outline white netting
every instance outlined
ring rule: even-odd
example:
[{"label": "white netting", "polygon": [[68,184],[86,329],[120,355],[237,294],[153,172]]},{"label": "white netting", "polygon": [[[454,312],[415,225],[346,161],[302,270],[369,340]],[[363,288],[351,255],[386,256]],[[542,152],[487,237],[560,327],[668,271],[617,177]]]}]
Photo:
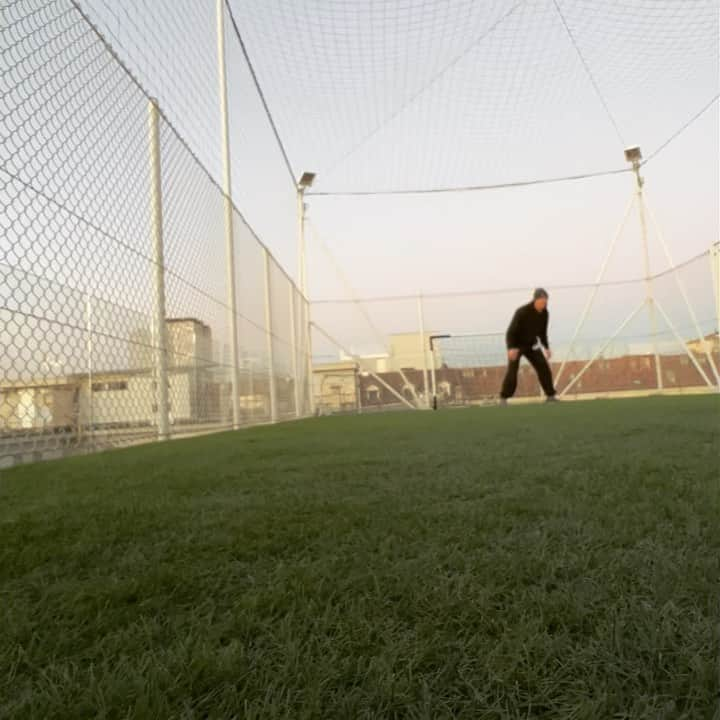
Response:
[{"label": "white netting", "polygon": [[[562,391],[573,381],[571,392],[585,394],[627,391],[651,391],[658,388],[655,354],[659,356],[662,389],[710,389],[719,385],[720,355],[717,297],[713,288],[711,253],[706,253],[651,277],[654,313],[644,303],[649,285],[641,278],[579,286],[546,286],[550,294],[550,338],[555,376],[563,365],[557,388]],[[505,329],[515,309],[528,302],[533,288],[460,292],[419,296],[319,301],[312,304],[313,317],[318,326],[314,346],[319,364],[332,368],[339,360],[354,361],[361,375],[371,370],[402,394],[411,383],[424,400],[423,362],[436,368],[437,394],[440,402],[478,402],[498,395],[506,365]],[[366,396],[368,382],[378,391],[366,405],[400,405],[400,400],[370,376],[363,386]],[[534,375],[528,366],[520,374],[518,394],[536,396],[540,390]],[[423,333],[420,329],[418,305],[422,305]],[[574,380],[591,360],[581,379]],[[432,337],[435,353],[429,352]]]},{"label": "white netting", "polygon": [[[600,349],[603,362],[631,356],[675,357],[675,347],[711,331],[717,316],[705,260],[680,265],[681,289],[660,243],[651,244],[649,261],[657,304],[654,322],[644,308],[606,345],[626,314],[646,294],[638,214],[633,212],[577,338],[573,336],[628,187],[627,175],[509,192],[356,198],[322,197],[327,194],[473,186],[626,170],[621,147],[637,140],[652,163],[652,201],[668,241],[675,260],[701,253],[717,236],[718,5],[712,0],[641,0],[635,3],[574,0],[352,2],[229,0],[219,1],[3,0],[0,33],[0,261],[3,325],[2,416],[11,456],[48,446],[50,434],[71,447],[157,435],[168,390],[170,432],[195,431],[307,414],[312,408],[310,365],[309,308],[282,268],[296,265],[296,176],[305,169],[319,172],[306,196],[311,215],[347,278],[318,262],[318,240],[309,248],[313,297],[376,297],[371,303],[316,302],[315,357],[342,361],[363,356],[363,369],[328,384],[329,408],[428,402],[426,335],[498,332],[533,284],[547,284],[552,293],[554,342],[571,375]],[[218,93],[218,6],[224,24],[233,197],[234,265],[228,262],[221,176],[223,153]],[[158,188],[152,171],[155,149],[148,126],[149,94],[159,99]],[[689,370],[701,377],[711,369],[688,356]],[[158,204],[164,231],[160,249],[155,241]],[[423,291],[424,334],[419,332],[418,292]],[[666,384],[693,383],[678,369]],[[489,348],[465,353],[490,358]],[[161,251],[164,287],[157,278]],[[233,353],[233,325],[240,342]]]},{"label": "white netting", "polygon": [[[307,323],[307,303],[235,207],[231,213],[234,265],[229,265],[224,196],[212,175],[71,0],[52,0],[41,4],[20,0],[3,4],[0,62],[0,228],[0,318],[4,351],[0,366],[0,463],[63,452],[82,451],[150,438],[215,430],[243,424],[301,416],[310,412],[307,331],[293,322]],[[194,69],[215,83],[215,62]],[[214,129],[201,121],[196,131],[209,138]],[[237,325],[238,344],[234,362],[232,325]],[[238,286],[234,308],[229,287],[233,278]],[[294,214],[294,198],[287,213]]]},{"label": "white netting", "polygon": [[473,185],[604,170],[622,166],[616,159],[622,146],[641,138],[649,153],[718,93],[718,6],[714,0],[642,0],[636,3],[577,0],[496,0],[482,3],[464,0],[440,3],[430,0],[349,2],[230,0],[246,35],[247,45],[291,156],[301,165],[310,165],[319,172],[318,189],[334,191],[365,191]]}]

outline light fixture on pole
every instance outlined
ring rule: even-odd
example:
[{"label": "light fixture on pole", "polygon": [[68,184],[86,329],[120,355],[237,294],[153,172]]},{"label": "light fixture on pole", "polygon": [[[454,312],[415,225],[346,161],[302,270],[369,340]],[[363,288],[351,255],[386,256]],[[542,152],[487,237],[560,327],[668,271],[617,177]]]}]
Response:
[{"label": "light fixture on pole", "polygon": [[[675,279],[679,293],[684,301],[698,338],[703,339],[701,328],[677,267],[673,261],[669,249],[651,209],[647,207],[643,193],[644,179],[640,174],[642,163],[642,154],[639,146],[632,146],[625,149],[624,154],[626,161],[631,164],[636,180],[635,194],[632,201],[628,204],[624,218],[609,248],[587,303],[578,322],[565,358],[555,378],[557,384],[572,353],[575,342],[589,314],[599,287],[602,283],[606,268],[618,239],[621,235],[633,204],[637,203],[641,228],[644,265],[645,296],[610,338],[592,356],[564,387],[560,394],[565,395],[580,379],[588,369],[644,308],[648,309],[650,320],[650,329],[655,365],[657,389],[663,391],[662,371],[657,341],[657,312],[659,314],[679,345],[683,348],[689,359],[707,385],[713,388],[713,382],[693,354],[670,317],[655,297],[649,255],[647,224],[648,215]],[[720,389],[720,374],[705,344],[705,354],[708,368],[715,377],[716,384]]]},{"label": "light fixture on pole", "polygon": [[646,212],[643,195],[644,180],[640,173],[642,154],[639,146],[632,146],[625,149],[624,153],[626,161],[631,163],[636,179],[636,191],[641,231],[644,262],[644,275],[646,291],[646,302],[649,314],[653,353],[655,361],[656,381],[658,390],[663,390],[662,373],[657,342],[657,326],[655,302],[650,263],[647,230]]},{"label": "light fixture on pole", "polygon": [[312,187],[316,174],[311,172],[303,172],[297,184],[297,201],[298,223],[298,261],[299,265],[298,269],[299,285],[302,293],[307,299],[307,286],[306,267],[305,246],[304,227],[305,213],[304,194],[306,189]]}]

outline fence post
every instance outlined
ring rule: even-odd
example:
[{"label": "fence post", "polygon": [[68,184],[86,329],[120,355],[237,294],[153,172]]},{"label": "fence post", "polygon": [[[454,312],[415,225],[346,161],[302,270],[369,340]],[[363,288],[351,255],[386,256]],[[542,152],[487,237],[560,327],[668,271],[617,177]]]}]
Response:
[{"label": "fence post", "polygon": [[273,423],[277,421],[277,404],[274,361],[271,295],[271,289],[270,256],[267,248],[263,246],[265,283],[264,281],[265,299],[265,324],[268,364],[268,373],[270,404],[270,416]]},{"label": "fence post", "polygon": [[649,312],[651,337],[655,362],[657,390],[663,391],[662,369],[658,347],[656,311],[654,293],[649,254],[647,226],[643,191],[644,181],[640,174],[640,159],[633,161],[633,168],[636,178],[636,195],[638,204],[644,262],[646,295],[646,303]]},{"label": "fence post", "polygon": [[314,386],[312,360],[312,338],[310,304],[308,297],[305,232],[305,215],[304,186],[298,184],[296,197],[297,203],[298,243],[299,254],[298,259],[299,288],[303,304],[302,330],[304,341],[305,357],[307,380],[307,406],[310,416],[315,414]]},{"label": "fence post", "polygon": [[431,359],[431,371],[432,393],[432,404],[431,406],[432,410],[437,410],[437,393],[436,370],[436,356],[434,338],[430,336],[429,343],[430,341]]},{"label": "fence post", "polygon": [[222,136],[223,174],[224,216],[226,247],[226,270],[228,317],[230,340],[231,381],[233,428],[237,430],[240,426],[238,343],[237,305],[235,281],[234,239],[229,131],[224,20],[224,0],[217,0],[216,5],[217,24],[218,74]]},{"label": "fence post", "polygon": [[165,440],[169,438],[168,377],[167,369],[164,266],[161,167],[159,132],[159,111],[156,99],[150,98],[148,102],[149,143],[151,183],[151,206],[154,255],[154,312],[153,324],[154,330],[154,369],[156,390],[157,424],[158,440]]},{"label": "fence post", "polygon": [[711,247],[710,256],[714,283],[716,314],[716,319],[715,328],[718,333],[719,343],[720,341],[720,242],[715,242]]},{"label": "fence post", "polygon": [[[86,333],[87,371],[87,407],[88,433],[92,440],[93,434],[94,416],[93,403],[93,321],[91,297],[90,293],[86,293],[85,307]],[[83,418],[82,395],[81,393],[78,400],[78,440],[82,443],[83,439]]]},{"label": "fence post", "polygon": [[299,419],[302,415],[301,401],[300,399],[299,372],[297,352],[298,345],[297,340],[297,326],[295,314],[296,310],[295,297],[296,288],[288,279],[289,289],[290,323],[291,337],[292,369],[294,389],[295,414]]},{"label": "fence post", "polygon": [[420,345],[422,353],[422,360],[423,380],[425,399],[425,404],[428,409],[430,408],[430,393],[428,373],[427,351],[426,344],[426,338],[424,322],[424,314],[422,294],[419,294],[417,300],[420,337]]}]

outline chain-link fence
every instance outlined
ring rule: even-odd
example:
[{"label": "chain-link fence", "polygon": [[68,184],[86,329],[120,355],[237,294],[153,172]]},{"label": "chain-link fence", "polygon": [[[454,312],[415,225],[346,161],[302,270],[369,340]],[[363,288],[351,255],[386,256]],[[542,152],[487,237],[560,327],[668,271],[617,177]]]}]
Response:
[{"label": "chain-link fence", "polygon": [[227,215],[225,194],[157,106],[73,0],[4,1],[0,37],[0,311],[2,354],[0,362],[0,463],[4,464],[155,438],[216,430],[307,415],[310,411],[308,313],[306,300],[234,206]]},{"label": "chain-link fence", "polygon": [[[393,407],[428,406],[435,395],[439,404],[461,404],[491,401],[498,397],[506,367],[505,329],[515,309],[530,301],[532,288],[461,292],[419,296],[320,301],[312,304],[316,360],[315,394],[317,407],[323,412],[358,411]],[[631,279],[590,285],[550,287],[550,341],[553,354],[551,363],[559,392],[568,396],[593,396],[611,393],[716,391],[720,385],[719,292],[714,276],[720,267],[720,253],[715,249],[646,279]],[[533,369],[522,363],[517,393],[518,397],[537,397],[541,392]]]}]

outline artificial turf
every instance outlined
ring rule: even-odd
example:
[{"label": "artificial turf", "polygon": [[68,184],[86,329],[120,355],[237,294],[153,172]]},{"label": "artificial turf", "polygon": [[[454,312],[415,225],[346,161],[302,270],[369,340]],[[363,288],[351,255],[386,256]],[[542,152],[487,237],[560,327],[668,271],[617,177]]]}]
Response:
[{"label": "artificial turf", "polygon": [[712,718],[719,704],[720,542],[720,400],[702,396],[322,418],[17,468],[0,476],[0,718],[339,718],[572,718],[674,720]]}]

